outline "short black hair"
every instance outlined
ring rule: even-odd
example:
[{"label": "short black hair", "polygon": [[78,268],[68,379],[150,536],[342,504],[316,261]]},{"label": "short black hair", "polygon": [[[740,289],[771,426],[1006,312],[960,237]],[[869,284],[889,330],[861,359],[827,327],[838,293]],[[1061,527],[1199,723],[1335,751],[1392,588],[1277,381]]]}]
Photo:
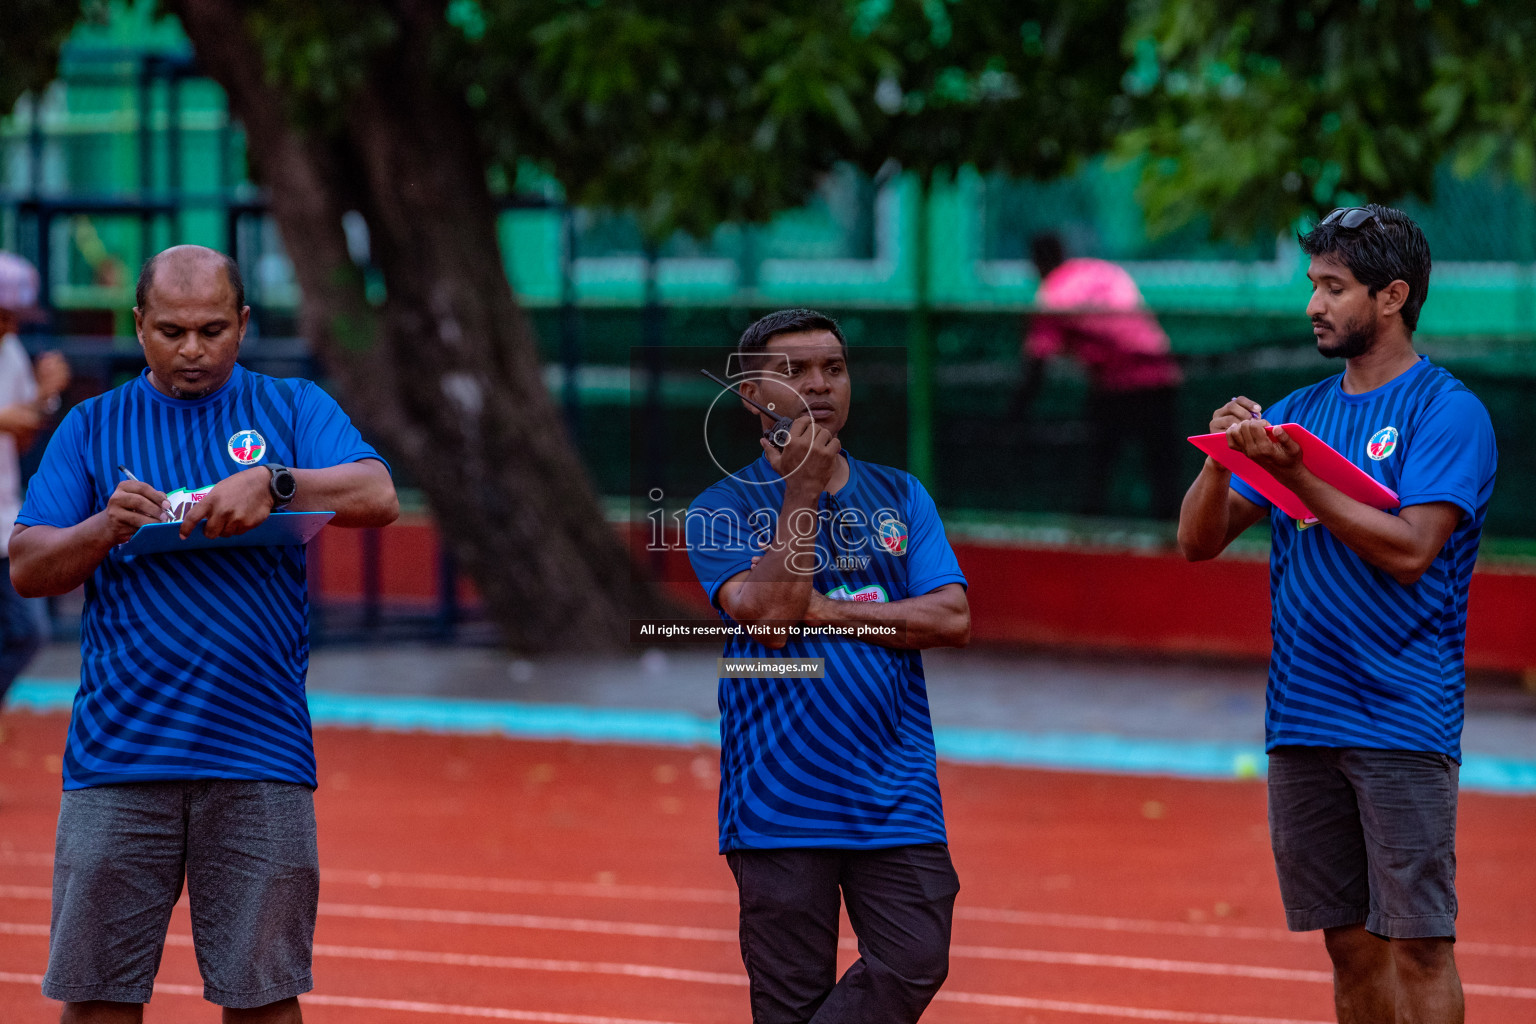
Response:
[{"label": "short black hair", "polygon": [[1300,245],[1306,255],[1330,257],[1347,267],[1362,284],[1366,285],[1372,297],[1394,280],[1403,280],[1411,289],[1402,309],[1403,322],[1410,333],[1415,330],[1427,293],[1431,268],[1430,248],[1421,229],[1408,215],[1399,210],[1370,203],[1364,208],[1374,215],[1353,229],[1343,227],[1341,223],[1320,223],[1305,234],[1297,234]]},{"label": "short black hair", "polygon": [[847,354],[847,341],[837,322],[829,316],[810,309],[798,308],[778,311],[767,315],[748,326],[741,336],[737,348],[738,354],[744,355],[763,352],[771,338],[784,334],[825,330],[837,337],[845,359]]},{"label": "short black hair", "polygon": [[[207,250],[213,253],[221,259],[229,283],[234,294],[235,307],[237,311],[245,307],[245,295],[242,275],[237,262],[227,254],[211,248]],[[143,265],[136,284],[135,301],[136,307],[142,310],[147,309],[147,298],[158,262],[165,250],[148,258]]]}]

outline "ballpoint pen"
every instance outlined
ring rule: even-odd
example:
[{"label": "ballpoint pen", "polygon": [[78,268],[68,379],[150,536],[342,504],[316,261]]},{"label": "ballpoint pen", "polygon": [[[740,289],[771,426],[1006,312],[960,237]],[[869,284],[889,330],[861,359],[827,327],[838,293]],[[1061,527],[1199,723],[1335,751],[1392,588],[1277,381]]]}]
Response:
[{"label": "ballpoint pen", "polygon": [[[118,464],[117,469],[129,480],[135,482],[144,482],[122,464]],[[166,522],[170,521],[170,508],[162,505],[163,511],[160,522]]]}]

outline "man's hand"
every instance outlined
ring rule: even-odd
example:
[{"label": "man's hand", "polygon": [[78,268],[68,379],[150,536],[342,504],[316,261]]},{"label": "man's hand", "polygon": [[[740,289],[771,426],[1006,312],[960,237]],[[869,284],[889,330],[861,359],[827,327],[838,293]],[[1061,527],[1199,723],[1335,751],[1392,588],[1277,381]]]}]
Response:
[{"label": "man's hand", "polygon": [[1231,424],[1226,429],[1228,447],[1247,456],[1256,464],[1283,482],[1302,469],[1302,455],[1300,445],[1281,427],[1271,427],[1263,419],[1251,419]]},{"label": "man's hand", "polygon": [[[1258,423],[1268,427],[1268,422],[1260,418],[1262,407],[1257,403],[1243,396],[1235,396],[1227,403],[1215,411],[1210,422],[1210,433],[1229,432],[1229,446],[1235,447],[1230,436],[1230,428],[1247,423]],[[1213,474],[1225,480],[1230,474],[1229,470],[1214,459],[1208,456],[1205,460],[1203,469],[1207,473]]]},{"label": "man's hand", "polygon": [[794,421],[789,442],[782,451],[774,447],[766,437],[760,441],[772,468],[788,481],[815,488],[814,493],[818,494],[823,491],[835,471],[841,448],[836,436],[818,427],[811,416],[804,415]]},{"label": "man's hand", "polygon": [[1243,396],[1237,396],[1214,412],[1210,425],[1210,433],[1226,432],[1232,425],[1256,420],[1262,415],[1262,406]]},{"label": "man's hand", "polygon": [[804,618],[803,623],[808,626],[816,627],[825,625],[832,621],[837,602],[818,591],[813,587],[810,593]]},{"label": "man's hand", "polygon": [[[1190,487],[1181,505],[1178,534],[1179,548],[1188,560],[1197,561],[1216,557],[1240,534],[1264,516],[1264,509],[1230,488],[1231,471],[1213,458],[1207,456],[1200,473]],[[1277,453],[1275,441],[1266,433],[1269,423],[1261,417],[1262,407],[1244,396],[1236,396],[1214,412],[1209,426],[1212,433],[1226,433],[1229,447],[1244,452],[1268,469],[1278,456],[1284,459],[1289,448]],[[1281,429],[1275,428],[1274,433],[1294,445]],[[1299,448],[1295,448],[1296,461],[1299,466]]]},{"label": "man's hand", "polygon": [[258,466],[235,474],[218,482],[203,499],[185,512],[180,532],[182,539],[189,538],[199,521],[204,521],[204,534],[211,538],[235,536],[246,532],[261,524],[272,512],[272,500],[269,486],[271,471],[265,466]]},{"label": "man's hand", "polygon": [[141,481],[126,480],[120,482],[109,499],[106,509],[106,521],[110,529],[114,545],[124,543],[130,539],[140,527],[147,524],[163,522],[169,518],[169,506],[164,493]]}]

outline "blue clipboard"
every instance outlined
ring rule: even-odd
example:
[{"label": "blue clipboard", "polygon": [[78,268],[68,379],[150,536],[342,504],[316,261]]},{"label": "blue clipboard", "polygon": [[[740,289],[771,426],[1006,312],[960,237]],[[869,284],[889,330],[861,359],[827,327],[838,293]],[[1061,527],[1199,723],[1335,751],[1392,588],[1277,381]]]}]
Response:
[{"label": "blue clipboard", "polygon": [[132,537],[117,549],[123,555],[137,555],[184,552],[204,549],[258,546],[285,546],[304,545],[318,533],[335,514],[332,510],[311,512],[275,512],[254,529],[232,537],[210,538],[204,535],[204,522],[199,522],[190,536],[184,540],[179,535],[181,522],[147,524],[140,527]]}]

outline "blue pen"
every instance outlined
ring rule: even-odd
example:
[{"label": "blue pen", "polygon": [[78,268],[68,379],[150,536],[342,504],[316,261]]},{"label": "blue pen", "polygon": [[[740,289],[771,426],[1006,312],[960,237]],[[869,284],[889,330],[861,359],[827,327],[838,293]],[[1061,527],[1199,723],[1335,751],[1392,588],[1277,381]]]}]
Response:
[{"label": "blue pen", "polygon": [[[1262,418],[1260,412],[1256,411],[1251,411],[1250,419]],[[1235,402],[1238,396],[1232,396],[1229,401]]]}]

